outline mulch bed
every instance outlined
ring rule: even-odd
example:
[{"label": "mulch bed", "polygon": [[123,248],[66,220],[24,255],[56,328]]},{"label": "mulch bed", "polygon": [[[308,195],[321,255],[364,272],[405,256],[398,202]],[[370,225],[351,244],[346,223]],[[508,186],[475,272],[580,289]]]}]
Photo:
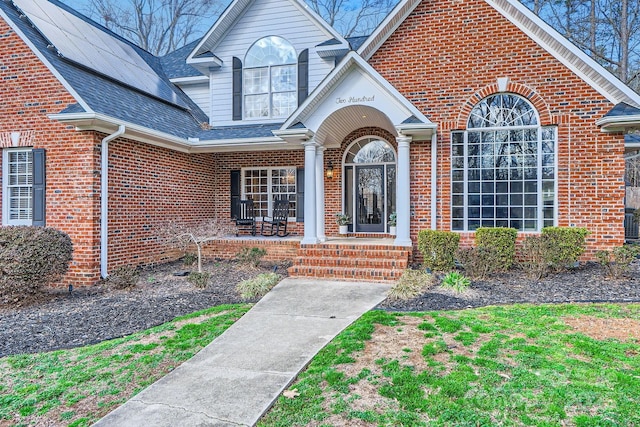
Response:
[{"label": "mulch bed", "polygon": [[[143,271],[137,285],[129,290],[115,290],[107,284],[76,290],[70,293],[65,289],[48,290],[41,299],[19,307],[0,306],[0,357],[12,354],[33,353],[82,346],[131,334],[171,320],[175,317],[220,304],[246,302],[240,298],[235,289],[236,284],[263,272],[273,271],[274,265],[265,265],[259,268],[248,268],[235,262],[222,261],[205,265],[205,269],[214,273],[207,289],[197,289],[183,277],[177,277],[172,274],[185,268],[175,262]],[[597,264],[589,264],[565,273],[552,275],[540,281],[533,281],[520,272],[514,271],[494,277],[487,281],[473,282],[469,290],[460,295],[433,287],[417,298],[407,301],[384,301],[377,308],[396,311],[421,311],[466,308],[500,304],[523,303],[609,302],[640,302],[640,267],[635,263],[627,279],[619,280],[607,279]],[[286,266],[275,266],[280,274],[286,275]]]},{"label": "mulch bed", "polygon": [[397,311],[425,311],[447,309],[459,309],[519,303],[547,303],[640,302],[640,263],[635,261],[625,279],[613,279],[607,278],[599,264],[589,263],[572,270],[548,276],[539,281],[532,280],[522,271],[513,270],[507,273],[496,275],[485,281],[474,281],[466,292],[459,294],[435,286],[416,298],[408,301],[396,301],[386,300],[378,307],[386,310]]}]

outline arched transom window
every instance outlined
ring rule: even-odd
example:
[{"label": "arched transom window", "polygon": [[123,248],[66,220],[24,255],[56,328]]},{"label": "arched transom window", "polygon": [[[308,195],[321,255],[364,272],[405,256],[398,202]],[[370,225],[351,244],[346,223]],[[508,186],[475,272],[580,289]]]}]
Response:
[{"label": "arched transom window", "polygon": [[393,150],[387,142],[383,140],[375,138],[365,138],[356,142],[351,146],[346,154],[345,163],[382,163],[395,162],[395,154]]},{"label": "arched transom window", "polygon": [[294,47],[286,40],[277,36],[269,36],[256,41],[246,53],[243,74],[244,112],[245,118],[279,118],[289,116],[297,106],[297,56]]},{"label": "arched transom window", "polygon": [[556,217],[556,162],[557,128],[539,126],[538,112],[526,99],[514,94],[496,94],[483,99],[471,110],[466,131],[452,132],[452,230],[472,231],[480,227],[510,227],[522,231],[538,231],[547,226],[554,226]]}]

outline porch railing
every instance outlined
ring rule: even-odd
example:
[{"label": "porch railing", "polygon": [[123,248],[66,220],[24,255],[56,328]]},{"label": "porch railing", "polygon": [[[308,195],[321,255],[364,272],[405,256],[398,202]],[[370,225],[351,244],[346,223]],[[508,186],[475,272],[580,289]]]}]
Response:
[{"label": "porch railing", "polygon": [[633,213],[625,213],[624,225],[625,229],[625,240],[631,240],[639,238],[639,225],[638,221]]}]

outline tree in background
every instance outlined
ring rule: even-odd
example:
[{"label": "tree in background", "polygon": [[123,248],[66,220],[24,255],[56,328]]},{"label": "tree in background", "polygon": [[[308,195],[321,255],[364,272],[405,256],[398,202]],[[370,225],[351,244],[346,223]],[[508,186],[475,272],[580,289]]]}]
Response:
[{"label": "tree in background", "polygon": [[558,31],[624,82],[636,90],[640,90],[640,8],[637,0],[523,0],[523,3]]},{"label": "tree in background", "polygon": [[89,13],[91,17],[97,20],[111,30],[130,40],[154,55],[163,55],[183,46],[201,34],[203,23],[211,23],[222,9],[224,5],[221,0],[90,0]]},{"label": "tree in background", "polygon": [[[162,56],[190,42],[207,30],[228,2],[228,0],[88,0],[88,7],[83,11],[114,32],[130,40],[151,53]],[[398,0],[307,0],[309,6],[339,32],[346,37],[370,34],[395,5]]]},{"label": "tree in background", "polygon": [[333,27],[345,37],[369,35],[391,10],[398,1],[395,0],[306,0],[307,4],[317,13],[324,18],[327,23]]}]

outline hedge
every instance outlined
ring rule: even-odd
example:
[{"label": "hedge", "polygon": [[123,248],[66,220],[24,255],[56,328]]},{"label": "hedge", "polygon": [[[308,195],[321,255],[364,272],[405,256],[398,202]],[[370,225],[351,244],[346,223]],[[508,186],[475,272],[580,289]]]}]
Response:
[{"label": "hedge", "polygon": [[418,248],[422,253],[424,260],[424,265],[434,271],[448,271],[454,268],[455,264],[454,262],[455,254],[459,246],[460,234],[448,231],[428,230],[421,230],[418,235]]},{"label": "hedge", "polygon": [[36,293],[43,287],[62,278],[67,271],[72,258],[73,249],[71,240],[67,234],[61,231],[51,228],[24,226],[9,226],[0,228],[0,302],[13,302],[18,301]]}]

